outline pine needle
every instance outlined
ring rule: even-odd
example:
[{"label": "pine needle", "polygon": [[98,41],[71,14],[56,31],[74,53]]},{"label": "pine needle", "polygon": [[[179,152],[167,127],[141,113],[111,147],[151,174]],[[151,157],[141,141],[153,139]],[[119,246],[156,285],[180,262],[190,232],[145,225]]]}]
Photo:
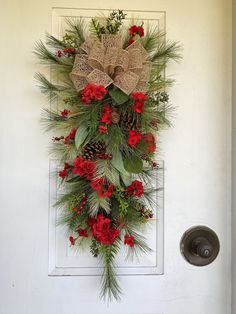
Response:
[{"label": "pine needle", "polygon": [[85,21],[83,18],[68,18],[65,20],[69,28],[65,30],[68,32],[68,33],[73,35],[76,37],[78,44],[78,46],[82,44],[85,40],[85,35],[87,32]]},{"label": "pine needle", "polygon": [[58,65],[71,66],[71,61],[68,57],[67,59],[57,57],[56,53],[49,50],[47,48],[40,39],[35,45],[35,48],[33,52],[38,58],[42,64],[51,65]]},{"label": "pine needle", "polygon": [[166,62],[170,60],[179,61],[182,57],[181,53],[180,53],[182,49],[182,45],[176,42],[167,41],[160,44],[156,52],[152,54],[151,59],[152,62]]},{"label": "pine needle", "polygon": [[101,281],[101,290],[100,297],[105,300],[109,302],[114,298],[119,301],[122,292],[120,287],[115,269],[116,265],[115,264],[115,258],[118,253],[120,248],[118,240],[117,240],[111,245],[106,245],[102,246],[101,251],[101,258],[102,260],[104,265],[104,269]]},{"label": "pine needle", "polygon": [[46,44],[51,47],[55,49],[56,48],[60,49],[64,49],[66,46],[66,44],[62,41],[56,38],[52,35],[48,33],[46,33]]}]

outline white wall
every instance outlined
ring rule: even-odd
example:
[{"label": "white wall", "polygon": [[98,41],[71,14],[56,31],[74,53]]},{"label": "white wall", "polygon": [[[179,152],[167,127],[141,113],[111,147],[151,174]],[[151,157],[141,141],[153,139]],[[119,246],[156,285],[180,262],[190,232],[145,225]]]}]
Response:
[{"label": "white wall", "polygon": [[232,253],[233,251],[232,258],[232,279],[233,277],[232,284],[232,314],[236,312],[236,1],[234,0],[232,2],[233,5],[232,10],[232,22],[233,20],[232,26],[233,34],[232,38],[233,42],[233,70],[232,75],[233,79],[232,84],[233,82],[233,90],[232,115],[233,120],[232,121],[232,178]]}]

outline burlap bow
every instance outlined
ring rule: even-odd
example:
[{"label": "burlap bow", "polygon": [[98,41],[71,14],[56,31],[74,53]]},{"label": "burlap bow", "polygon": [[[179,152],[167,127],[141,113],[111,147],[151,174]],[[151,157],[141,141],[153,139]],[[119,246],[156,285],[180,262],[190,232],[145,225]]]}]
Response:
[{"label": "burlap bow", "polygon": [[135,42],[123,50],[122,47],[121,36],[106,34],[102,36],[101,42],[95,38],[89,37],[81,46],[81,53],[77,54],[76,55],[72,71],[70,77],[75,87],[78,92],[85,88],[89,83],[99,85],[103,85],[105,88],[112,84],[128,95],[132,92],[136,91],[145,92],[148,90],[148,82],[152,66],[151,62],[146,61],[148,54],[140,42]]}]

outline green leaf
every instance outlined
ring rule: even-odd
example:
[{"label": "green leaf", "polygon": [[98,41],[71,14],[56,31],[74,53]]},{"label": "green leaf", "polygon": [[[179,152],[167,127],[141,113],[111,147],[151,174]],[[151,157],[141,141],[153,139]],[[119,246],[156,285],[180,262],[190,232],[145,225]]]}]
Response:
[{"label": "green leaf", "polygon": [[75,139],[75,145],[77,149],[80,149],[80,147],[84,142],[87,137],[89,132],[88,133],[88,129],[87,126],[83,125],[82,125],[80,126],[79,126],[76,132]]},{"label": "green leaf", "polygon": [[129,185],[131,180],[130,175],[126,170],[125,170],[122,156],[120,152],[121,151],[117,151],[113,153],[113,157],[111,163],[115,169],[116,168],[118,170],[125,185],[127,186]]},{"label": "green leaf", "polygon": [[127,158],[124,160],[124,168],[129,172],[134,173],[138,173],[142,172],[143,164],[142,159],[138,157],[134,156],[133,157]]},{"label": "green leaf", "polygon": [[109,93],[109,94],[114,101],[118,104],[120,105],[124,103],[129,100],[129,96],[125,94],[125,93],[120,90],[116,89],[118,90],[111,90]]}]

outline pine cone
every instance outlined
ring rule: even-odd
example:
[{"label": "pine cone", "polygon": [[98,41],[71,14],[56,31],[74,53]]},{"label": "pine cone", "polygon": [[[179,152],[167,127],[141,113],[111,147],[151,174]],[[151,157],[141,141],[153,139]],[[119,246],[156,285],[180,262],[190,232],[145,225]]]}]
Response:
[{"label": "pine cone", "polygon": [[130,114],[127,113],[123,116],[122,120],[122,124],[129,130],[135,129],[139,129],[140,128],[140,124],[132,114]]},{"label": "pine cone", "polygon": [[120,119],[120,114],[118,112],[114,111],[111,113],[111,119],[112,123],[116,124],[119,123]]},{"label": "pine cone", "polygon": [[97,159],[98,155],[103,154],[106,152],[106,146],[104,142],[100,141],[96,142],[91,142],[84,146],[82,150],[82,157],[87,160],[93,160]]}]

